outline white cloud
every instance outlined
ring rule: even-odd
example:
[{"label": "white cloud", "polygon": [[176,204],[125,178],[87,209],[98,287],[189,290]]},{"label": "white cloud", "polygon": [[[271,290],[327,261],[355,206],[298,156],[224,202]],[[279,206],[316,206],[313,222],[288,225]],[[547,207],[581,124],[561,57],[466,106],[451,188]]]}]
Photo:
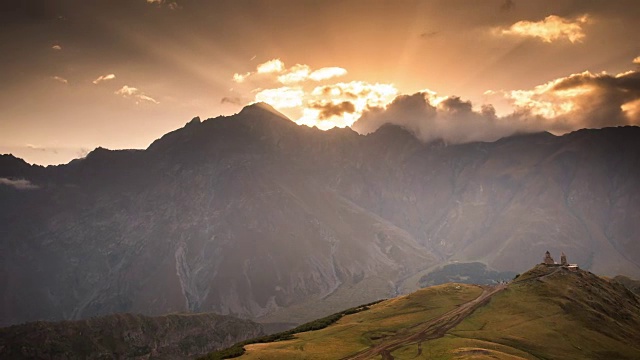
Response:
[{"label": "white cloud", "polygon": [[291,108],[300,106],[303,104],[304,92],[301,88],[281,87],[282,88],[268,89],[257,92],[254,99],[258,102],[264,102],[269,104],[276,108]]},{"label": "white cloud", "polygon": [[319,81],[342,76],[346,75],[347,73],[346,69],[338,67],[326,67],[314,71],[310,74],[309,78],[315,81]]},{"label": "white cloud", "polygon": [[241,83],[245,81],[251,74],[251,72],[248,72],[244,74],[235,73],[233,76],[233,81],[237,83]]},{"label": "white cloud", "polygon": [[116,78],[115,74],[106,74],[108,75],[103,75],[98,77],[98,78],[93,81],[93,84],[98,84],[101,82],[115,79]]},{"label": "white cloud", "polygon": [[310,71],[310,66],[306,65],[297,64],[290,68],[283,74],[278,76],[277,79],[280,83],[286,84],[297,83],[301,82],[305,80],[309,77]]},{"label": "white cloud", "polygon": [[126,85],[124,85],[124,86],[115,92],[115,94],[120,95],[127,97],[127,96],[131,96],[135,95],[139,93],[139,91],[138,89],[134,87],[130,87]]},{"label": "white cloud", "polygon": [[146,101],[147,101],[151,102],[155,104],[159,104],[159,102],[152,98],[146,95],[142,94],[136,96],[141,100]]},{"label": "white cloud", "polygon": [[53,76],[52,79],[64,84],[68,84],[68,80],[62,77],[58,76]]},{"label": "white cloud", "polygon": [[256,69],[259,74],[279,73],[283,71],[284,71],[285,67],[284,63],[279,59],[274,59],[258,65]]},{"label": "white cloud", "polygon": [[62,47],[60,45],[56,44],[52,46],[52,49],[55,50],[62,50]]},{"label": "white cloud", "polygon": [[[138,100],[150,102],[156,104],[160,104],[155,99],[143,93],[138,89],[134,87],[130,87],[125,85],[118,90],[114,92],[116,95],[120,95],[126,98],[132,97]],[[136,100],[136,104],[140,103]]]},{"label": "white cloud", "polygon": [[280,59],[273,59],[257,65],[255,72],[237,73],[233,74],[233,81],[237,83],[244,83],[248,78],[259,75],[261,79],[269,79],[269,76],[275,76],[273,79],[280,83],[285,85],[301,83],[309,80],[320,81],[346,75],[348,71],[339,67],[327,67],[318,69],[313,71],[309,65],[303,64],[297,64],[287,69],[285,65]]},{"label": "white cloud", "polygon": [[585,38],[585,34],[583,30],[583,25],[588,24],[590,20],[587,14],[573,19],[567,19],[555,15],[551,15],[538,22],[524,21],[520,21],[512,25],[508,28],[497,29],[497,33],[503,35],[509,35],[538,38],[545,42],[551,42],[562,39],[566,39],[573,43],[580,42]]},{"label": "white cloud", "polygon": [[28,180],[24,179],[17,179],[1,178],[0,176],[0,185],[4,185],[13,187],[19,190],[29,190],[36,189],[40,188],[37,185],[33,184]]},{"label": "white cloud", "polygon": [[633,61],[634,64],[640,65],[640,56],[636,57]]}]

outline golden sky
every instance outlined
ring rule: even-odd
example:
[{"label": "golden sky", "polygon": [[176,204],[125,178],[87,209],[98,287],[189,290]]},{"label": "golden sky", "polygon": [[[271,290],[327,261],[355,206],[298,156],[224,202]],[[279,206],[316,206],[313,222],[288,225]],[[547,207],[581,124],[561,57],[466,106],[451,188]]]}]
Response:
[{"label": "golden sky", "polygon": [[115,149],[144,148],[163,134],[181,126],[195,116],[205,118],[237,113],[243,106],[256,101],[266,101],[298,123],[323,128],[351,126],[359,132],[371,132],[387,121],[404,125],[426,141],[441,138],[448,142],[489,141],[520,131],[551,131],[558,134],[581,128],[640,124],[640,1],[558,0],[336,1],[275,0],[269,1],[145,0],[30,0],[1,5],[0,18],[0,153],[12,153],[34,164],[63,164],[99,146]]}]

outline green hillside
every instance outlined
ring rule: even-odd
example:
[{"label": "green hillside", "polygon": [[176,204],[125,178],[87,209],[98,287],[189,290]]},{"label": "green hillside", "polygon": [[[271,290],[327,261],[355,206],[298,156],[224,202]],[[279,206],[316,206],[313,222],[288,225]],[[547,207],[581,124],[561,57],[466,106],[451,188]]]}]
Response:
[{"label": "green hillside", "polygon": [[366,310],[340,318],[337,322],[323,329],[296,334],[292,340],[246,345],[243,359],[484,359],[640,359],[640,299],[620,283],[602,278],[583,270],[571,271],[567,268],[538,265],[506,286],[493,287],[450,283],[423,289],[409,295],[388,300],[372,305]]}]

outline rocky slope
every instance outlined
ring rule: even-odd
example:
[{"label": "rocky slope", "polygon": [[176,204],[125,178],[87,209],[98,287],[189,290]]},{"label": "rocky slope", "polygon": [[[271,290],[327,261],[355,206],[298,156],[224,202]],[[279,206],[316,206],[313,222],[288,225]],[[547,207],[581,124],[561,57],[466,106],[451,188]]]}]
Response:
[{"label": "rocky slope", "polygon": [[182,359],[191,358],[218,349],[224,348],[248,338],[256,337],[263,334],[262,327],[257,323],[232,317],[213,314],[175,314],[158,317],[151,317],[128,314],[117,314],[85,320],[54,322],[35,322],[0,329],[0,357],[7,359],[88,359],[120,358],[125,359]]},{"label": "rocky slope", "polygon": [[[423,144],[402,128],[388,125],[365,137],[349,129],[319,130],[297,125],[267,106],[257,104],[246,108],[237,115],[200,121],[197,117],[184,127],[165,135],[143,151],[112,151],[100,148],[66,165],[46,168],[31,166],[8,155],[0,158],[0,177],[10,180],[0,184],[0,291],[2,302],[0,325],[35,320],[77,319],[117,312],[156,314],[180,311],[209,311],[277,322],[302,322],[348,307],[397,294],[408,280],[417,283],[423,273],[443,263],[481,261],[494,270],[520,272],[539,260],[538,253],[566,251],[571,261],[604,274],[640,276],[640,244],[634,234],[640,232],[640,127],[585,130],[558,137],[546,133],[510,137],[491,143],[448,145],[440,142]],[[34,186],[19,189],[9,183],[24,179]]]}]

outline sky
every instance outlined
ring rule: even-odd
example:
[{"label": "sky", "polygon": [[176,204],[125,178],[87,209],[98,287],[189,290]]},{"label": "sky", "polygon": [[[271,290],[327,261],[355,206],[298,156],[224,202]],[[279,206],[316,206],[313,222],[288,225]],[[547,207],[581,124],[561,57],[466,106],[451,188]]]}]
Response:
[{"label": "sky", "polygon": [[519,132],[544,131],[560,134],[583,128],[640,124],[640,3],[636,0],[560,0],[324,1],[290,0],[253,1],[159,0],[23,0],[2,2],[0,12],[0,153],[11,153],[31,163],[44,165],[66,163],[100,146],[112,149],[144,148],[164,134],[186,124],[192,117],[208,118],[236,113],[244,106],[260,100],[270,104],[297,123],[324,129],[349,126],[361,133],[369,133],[385,123],[400,123],[425,141],[442,139],[450,143],[490,141]]}]

